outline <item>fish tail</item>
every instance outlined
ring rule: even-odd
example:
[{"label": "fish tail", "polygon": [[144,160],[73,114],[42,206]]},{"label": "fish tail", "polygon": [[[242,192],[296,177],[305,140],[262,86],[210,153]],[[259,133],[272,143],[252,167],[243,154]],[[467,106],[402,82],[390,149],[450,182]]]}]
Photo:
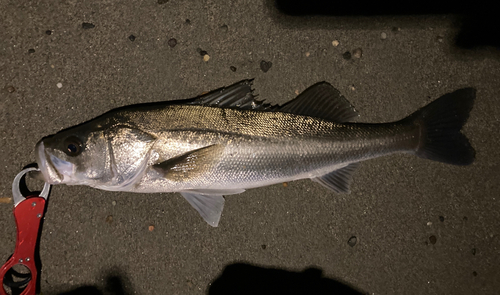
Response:
[{"label": "fish tail", "polygon": [[411,115],[406,120],[420,127],[420,136],[419,145],[415,153],[418,157],[455,165],[469,165],[474,161],[475,155],[475,150],[470,144],[468,139],[460,131],[467,120],[470,112],[473,106],[476,94],[476,90],[472,88],[464,88],[444,95]]}]

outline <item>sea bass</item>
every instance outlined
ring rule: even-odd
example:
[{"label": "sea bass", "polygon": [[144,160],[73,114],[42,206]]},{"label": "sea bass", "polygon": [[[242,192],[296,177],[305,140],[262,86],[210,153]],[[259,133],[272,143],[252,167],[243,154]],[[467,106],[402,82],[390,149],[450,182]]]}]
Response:
[{"label": "sea bass", "polygon": [[360,161],[396,153],[410,153],[419,157],[455,165],[467,165],[473,162],[476,152],[460,130],[467,120],[475,98],[475,88],[464,88],[445,95],[400,121],[380,124],[352,123],[358,116],[352,105],[330,83],[322,82],[311,86],[293,100],[281,106],[264,103],[255,99],[252,88],[252,80],[244,80],[229,87],[220,89],[193,99],[134,105],[114,109],[92,120],[44,138],[36,144],[37,162],[45,181],[52,184],[85,185],[109,191],[124,191],[144,193],[179,192],[211,226],[218,226],[224,203],[224,195],[240,194],[247,189],[309,178],[336,192],[348,192],[353,173]]}]

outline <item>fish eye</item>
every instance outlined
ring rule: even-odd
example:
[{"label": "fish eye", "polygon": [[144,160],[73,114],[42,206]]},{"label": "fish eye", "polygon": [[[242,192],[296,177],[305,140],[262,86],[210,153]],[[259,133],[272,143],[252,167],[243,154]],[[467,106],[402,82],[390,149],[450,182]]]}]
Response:
[{"label": "fish eye", "polygon": [[64,147],[63,151],[68,155],[73,157],[79,155],[82,151],[82,144],[80,140],[76,137],[73,136],[66,138],[64,142]]}]

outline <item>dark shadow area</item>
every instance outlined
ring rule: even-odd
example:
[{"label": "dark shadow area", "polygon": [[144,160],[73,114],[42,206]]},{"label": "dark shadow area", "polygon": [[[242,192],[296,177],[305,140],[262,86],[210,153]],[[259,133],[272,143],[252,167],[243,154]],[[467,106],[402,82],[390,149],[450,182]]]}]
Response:
[{"label": "dark shadow area", "polygon": [[320,15],[341,16],[357,15],[360,16],[386,15],[408,15],[431,14],[436,14],[459,13],[467,11],[467,4],[463,5],[449,0],[428,0],[400,2],[384,0],[376,1],[359,0],[357,1],[339,1],[317,0],[274,0],[275,7],[283,13],[292,16]]},{"label": "dark shadow area", "polygon": [[59,293],[59,295],[103,295],[104,293],[100,291],[97,287],[91,286],[82,286],[70,291],[63,293]]},{"label": "dark shadow area", "polygon": [[110,271],[105,280],[104,286],[93,286],[87,285],[78,287],[74,289],[66,291],[62,293],[49,293],[47,294],[68,295],[120,295],[135,294],[132,290],[131,285],[129,281],[125,275],[121,272],[115,269]]},{"label": "dark shadow area", "polygon": [[269,268],[265,268],[244,263],[235,263],[226,267],[223,272],[211,285],[208,290],[207,294],[214,295],[239,294],[239,295],[254,294],[264,295],[269,294],[283,294],[292,295],[313,294],[317,295],[326,294],[338,294],[355,295],[366,294],[366,292],[359,291],[345,283],[338,280],[323,277],[322,270],[317,268],[309,268],[301,272],[294,272],[281,269]]},{"label": "dark shadow area", "polygon": [[472,49],[478,47],[493,46],[500,50],[500,34],[497,33],[500,28],[500,18],[485,6],[483,12],[473,11],[470,13],[463,14],[460,21],[460,30],[458,34],[455,38],[455,43],[459,48],[468,49]]},{"label": "dark shadow area", "polygon": [[360,0],[356,1],[301,0],[267,0],[267,6],[276,22],[287,27],[330,28],[344,28],[369,29],[377,20],[387,24],[387,17],[396,17],[398,21],[406,23],[405,18],[407,18],[408,26],[425,26],[426,18],[430,16],[449,15],[453,18],[458,33],[455,39],[455,46],[464,49],[472,49],[478,47],[491,46],[500,48],[500,35],[496,32],[500,26],[500,20],[492,4],[495,2],[488,2],[484,0],[461,2],[446,0],[429,0],[400,2],[383,0],[377,1]]}]

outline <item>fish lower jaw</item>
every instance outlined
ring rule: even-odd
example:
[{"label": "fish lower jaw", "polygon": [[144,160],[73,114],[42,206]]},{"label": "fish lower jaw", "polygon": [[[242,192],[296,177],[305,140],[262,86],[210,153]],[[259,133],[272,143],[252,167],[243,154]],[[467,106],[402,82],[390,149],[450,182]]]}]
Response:
[{"label": "fish lower jaw", "polygon": [[48,158],[47,160],[47,155],[45,151],[45,147],[43,141],[41,141],[36,144],[35,150],[36,162],[45,182],[52,185],[64,183],[63,175],[62,177],[57,170],[52,164]]},{"label": "fish lower jaw", "polygon": [[48,169],[48,162],[45,153],[45,147],[43,141],[39,141],[36,145],[35,150],[35,155],[38,168],[42,174],[44,181],[50,184],[58,184],[51,181],[51,180]]}]

